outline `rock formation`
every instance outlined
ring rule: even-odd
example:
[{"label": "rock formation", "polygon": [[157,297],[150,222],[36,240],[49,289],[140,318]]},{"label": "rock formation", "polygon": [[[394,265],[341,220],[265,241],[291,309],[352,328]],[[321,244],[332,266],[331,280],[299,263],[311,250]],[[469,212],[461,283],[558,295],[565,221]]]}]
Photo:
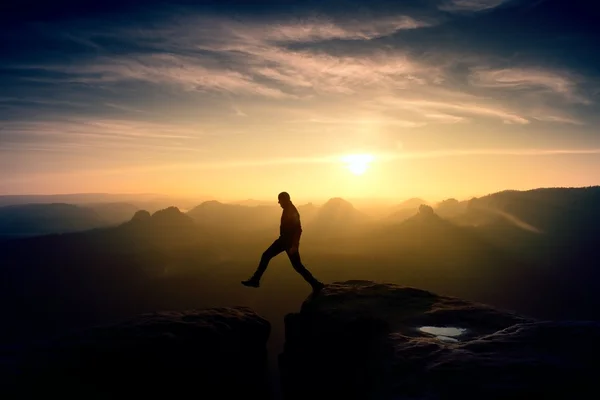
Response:
[{"label": "rock formation", "polygon": [[151,215],[148,211],[144,210],[140,210],[136,212],[135,213],[130,221],[133,223],[144,223],[151,220]]},{"label": "rock formation", "polygon": [[549,322],[537,321],[486,306],[421,290],[367,281],[349,281],[330,284],[317,296],[306,300],[300,312],[286,315],[286,341],[280,364],[285,399],[426,399],[430,400],[461,399],[569,398],[583,397],[599,371],[593,350],[600,338],[600,324],[595,322]]},{"label": "rock formation", "polygon": [[434,215],[434,211],[432,207],[428,205],[425,204],[421,204],[423,205],[420,205],[418,210],[421,215],[429,216]]},{"label": "rock formation", "polygon": [[246,307],[218,308],[181,312],[161,312],[146,314],[120,324],[94,328],[40,344],[33,348],[2,354],[3,398],[60,398],[64,399],[97,398],[107,399],[112,398],[219,398],[248,396],[263,399],[269,398],[266,351],[266,344],[270,331],[270,323]]},{"label": "rock formation", "polygon": [[[522,398],[585,398],[594,387],[599,370],[595,350],[600,338],[600,322],[560,322],[538,321],[484,305],[412,288],[368,281],[348,281],[329,284],[321,293],[306,300],[299,312],[285,317],[286,338],[284,351],[279,358],[284,400],[314,399],[435,400],[504,400]],[[143,315],[123,323],[87,329],[25,349],[3,350],[0,354],[0,397],[5,398],[165,398],[271,398],[267,368],[266,343],[270,333],[270,323],[245,306],[177,312],[159,312]]]}]

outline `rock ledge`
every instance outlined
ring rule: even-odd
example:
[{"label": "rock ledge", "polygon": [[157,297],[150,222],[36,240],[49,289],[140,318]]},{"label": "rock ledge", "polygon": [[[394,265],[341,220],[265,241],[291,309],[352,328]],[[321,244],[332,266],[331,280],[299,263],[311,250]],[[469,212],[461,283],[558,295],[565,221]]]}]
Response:
[{"label": "rock ledge", "polygon": [[319,295],[305,300],[300,313],[286,315],[286,343],[280,362],[285,400],[308,398],[379,399],[511,399],[526,396],[563,396],[567,398],[584,394],[599,371],[591,351],[600,338],[600,324],[596,322],[553,322],[537,321],[484,305],[408,287],[368,281],[349,281],[331,283]]}]

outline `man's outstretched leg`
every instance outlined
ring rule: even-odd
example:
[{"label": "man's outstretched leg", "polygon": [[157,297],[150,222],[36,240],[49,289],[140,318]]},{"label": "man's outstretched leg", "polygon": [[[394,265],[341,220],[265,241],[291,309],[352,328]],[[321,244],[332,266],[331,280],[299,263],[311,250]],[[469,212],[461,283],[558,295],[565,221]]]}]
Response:
[{"label": "man's outstretched leg", "polygon": [[241,282],[243,285],[251,287],[259,287],[261,278],[267,267],[271,259],[285,250],[285,249],[280,240],[276,239],[271,245],[268,249],[264,251],[261,257],[259,265],[257,269],[251,278],[247,280]]},{"label": "man's outstretched leg", "polygon": [[298,250],[291,252],[288,250],[286,252],[291,262],[293,267],[311,286],[314,292],[318,292],[323,289],[325,285],[316,279],[306,268],[301,261],[300,255]]}]

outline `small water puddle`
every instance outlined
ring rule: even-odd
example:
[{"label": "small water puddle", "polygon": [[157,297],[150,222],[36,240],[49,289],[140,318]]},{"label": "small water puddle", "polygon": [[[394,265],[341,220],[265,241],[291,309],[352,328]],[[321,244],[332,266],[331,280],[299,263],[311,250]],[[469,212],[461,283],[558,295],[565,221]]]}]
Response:
[{"label": "small water puddle", "polygon": [[467,329],[464,328],[450,327],[423,326],[418,328],[421,332],[430,334],[435,335],[437,339],[447,342],[459,342],[458,337],[466,333]]}]

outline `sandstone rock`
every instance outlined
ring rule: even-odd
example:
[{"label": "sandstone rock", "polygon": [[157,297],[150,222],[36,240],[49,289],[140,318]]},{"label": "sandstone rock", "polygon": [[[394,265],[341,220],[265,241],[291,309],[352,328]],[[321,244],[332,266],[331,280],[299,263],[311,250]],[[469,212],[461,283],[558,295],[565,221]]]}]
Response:
[{"label": "sandstone rock", "polygon": [[598,371],[592,350],[600,338],[600,324],[593,322],[541,322],[490,307],[417,289],[367,281],[349,281],[330,284],[318,295],[306,300],[299,313],[286,316],[286,343],[280,362],[285,400],[338,398],[349,399],[488,399],[543,398],[538,396],[558,395],[567,398],[582,395]]},{"label": "sandstone rock", "polygon": [[155,398],[160,396],[209,398],[248,395],[263,399],[268,398],[266,344],[270,331],[270,323],[246,307],[218,308],[180,312],[160,312],[142,315],[129,321],[114,325],[94,328],[50,341],[32,348],[12,353],[8,363],[5,353],[4,366],[3,380],[9,378],[10,395],[18,394],[18,398],[54,397],[60,398]]}]

